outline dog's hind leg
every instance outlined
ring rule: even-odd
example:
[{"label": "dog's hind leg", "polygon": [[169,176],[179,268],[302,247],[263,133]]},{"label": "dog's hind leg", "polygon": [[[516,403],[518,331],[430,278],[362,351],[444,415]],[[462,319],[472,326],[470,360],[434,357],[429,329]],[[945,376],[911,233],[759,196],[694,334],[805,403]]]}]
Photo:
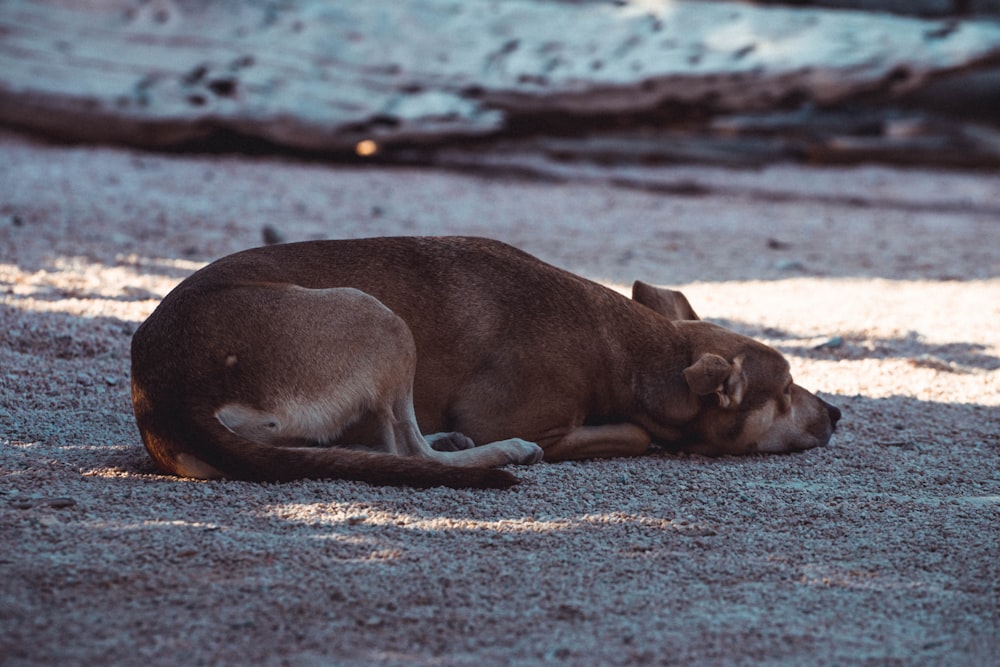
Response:
[{"label": "dog's hind leg", "polygon": [[392,427],[392,413],[401,385],[410,388],[415,370],[415,344],[406,323],[372,296],[350,288],[310,289],[294,286],[252,286],[231,291],[229,303],[242,299],[245,305],[230,314],[236,327],[256,330],[264,344],[245,345],[229,354],[222,366],[222,386],[242,388],[239,397],[232,391],[214,412],[215,419],[231,432],[257,443],[271,446],[336,445],[406,456],[410,448],[397,443]]},{"label": "dog's hind leg", "polygon": [[253,295],[267,306],[267,318],[259,316],[243,326],[267,327],[271,348],[241,351],[225,369],[231,373],[266,365],[275,371],[248,384],[265,389],[255,401],[226,401],[213,415],[228,430],[254,442],[275,446],[311,444],[361,448],[400,456],[419,457],[461,467],[489,467],[533,463],[542,457],[538,446],[518,439],[469,448],[469,441],[458,436],[447,436],[454,451],[438,451],[419,431],[413,404],[413,381],[416,369],[416,345],[406,323],[371,295],[350,288],[308,289],[299,287],[255,288]]},{"label": "dog's hind leg", "polygon": [[[412,389],[407,388],[398,397],[394,405],[393,416],[392,442],[401,454],[434,459],[453,466],[474,467],[494,467],[512,464],[530,465],[542,460],[542,449],[534,443],[516,438],[489,443],[482,445],[448,451],[436,449],[431,441],[420,433],[413,408]],[[472,441],[459,434],[436,434],[435,440],[445,437],[455,440],[455,435],[468,442]]]}]

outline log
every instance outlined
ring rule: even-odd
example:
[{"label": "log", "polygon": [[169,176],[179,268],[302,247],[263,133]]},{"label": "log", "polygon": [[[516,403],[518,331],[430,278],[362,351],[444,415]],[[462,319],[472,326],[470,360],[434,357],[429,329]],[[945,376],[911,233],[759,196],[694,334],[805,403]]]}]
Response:
[{"label": "log", "polygon": [[103,0],[94,4],[67,0],[9,0],[0,5],[0,122],[68,139],[160,147],[190,143],[224,132],[289,148],[319,151],[351,151],[363,141],[367,152],[392,144],[432,142],[499,133],[527,117],[551,115],[590,118],[659,113],[689,105],[710,113],[773,109],[803,102],[827,105],[875,90],[894,95],[915,89],[935,75],[1000,59],[1000,25],[987,22],[940,22],[860,12],[762,7],[721,2],[614,3],[539,1],[368,0],[356,4],[309,0],[284,3],[222,1],[205,3],[164,0]]}]

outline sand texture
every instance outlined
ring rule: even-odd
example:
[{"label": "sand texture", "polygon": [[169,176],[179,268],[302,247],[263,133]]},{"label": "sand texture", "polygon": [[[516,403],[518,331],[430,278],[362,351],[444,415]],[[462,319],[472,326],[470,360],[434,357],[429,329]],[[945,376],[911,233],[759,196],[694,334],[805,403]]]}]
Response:
[{"label": "sand texture", "polygon": [[[51,146],[2,133],[0,147],[0,664],[17,665],[754,665],[996,665],[1000,561],[1000,181],[994,174],[860,168],[819,170],[787,166],[736,172],[703,168],[657,169],[613,186],[614,169],[545,182],[497,174],[306,163],[274,158],[156,155],[120,149]],[[315,481],[278,485],[186,481],[157,474],[138,439],[128,394],[130,335],[173,285],[208,260],[259,243],[266,224],[290,240],[381,235],[467,233],[497,237],[590,278],[622,287],[636,278],[683,289],[701,315],[766,341],[788,355],[797,381],[840,406],[845,416],[829,447],[796,455],[714,459],[659,453],[640,458],[539,465],[515,470],[525,482],[509,492],[374,488],[358,483]]]}]

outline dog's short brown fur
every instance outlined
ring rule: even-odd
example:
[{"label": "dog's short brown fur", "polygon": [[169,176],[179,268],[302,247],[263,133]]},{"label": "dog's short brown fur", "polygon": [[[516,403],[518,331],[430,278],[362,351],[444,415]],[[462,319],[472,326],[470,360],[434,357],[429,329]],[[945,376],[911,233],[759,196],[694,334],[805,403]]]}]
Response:
[{"label": "dog's short brown fur", "polygon": [[516,481],[509,473],[487,467],[546,459],[551,461],[642,454],[654,439],[677,449],[710,455],[801,450],[827,444],[841,413],[792,381],[787,360],[769,346],[700,320],[682,294],[636,282],[632,300],[494,240],[448,237],[320,241],[257,248],[222,258],[183,281],[136,332],[132,344],[133,403],[143,442],[162,470],[185,476],[272,480],[335,477],[390,484],[504,487]]}]

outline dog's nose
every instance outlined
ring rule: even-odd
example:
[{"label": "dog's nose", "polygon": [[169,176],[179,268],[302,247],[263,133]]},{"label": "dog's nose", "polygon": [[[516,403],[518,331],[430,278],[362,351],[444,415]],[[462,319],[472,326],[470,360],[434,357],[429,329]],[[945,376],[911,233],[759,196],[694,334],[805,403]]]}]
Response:
[{"label": "dog's nose", "polygon": [[832,427],[835,428],[838,422],[841,418],[842,414],[841,410],[835,406],[831,404],[824,402],[824,404],[828,412]]}]

